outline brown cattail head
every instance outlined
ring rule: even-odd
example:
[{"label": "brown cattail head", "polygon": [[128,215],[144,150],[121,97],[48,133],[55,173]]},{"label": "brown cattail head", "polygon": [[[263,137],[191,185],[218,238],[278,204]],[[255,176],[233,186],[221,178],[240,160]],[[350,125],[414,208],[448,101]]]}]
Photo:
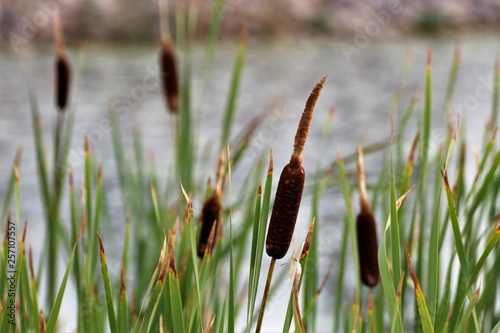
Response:
[{"label": "brown cattail head", "polygon": [[266,241],[266,251],[269,256],[276,259],[280,259],[284,257],[288,251],[293,234],[300,205],[305,179],[305,171],[302,166],[296,167],[289,163],[284,168],[281,174],[277,190]]},{"label": "brown cattail head", "polygon": [[378,245],[375,219],[370,208],[366,189],[363,156],[361,146],[358,145],[357,150],[357,162],[360,204],[361,210],[357,217],[357,236],[358,244],[359,260],[361,279],[364,284],[370,287],[373,287],[377,285],[379,281],[379,269],[377,251],[378,253]]},{"label": "brown cattail head", "polygon": [[369,287],[373,287],[377,285],[380,277],[378,259],[377,252],[378,254],[378,244],[376,226],[375,220],[373,214],[369,211],[362,211],[357,215],[357,238],[358,244],[359,260],[361,279],[364,284]]},{"label": "brown cattail head", "polygon": [[160,59],[161,73],[160,72],[161,79],[163,86],[163,90],[169,111],[172,113],[176,113],[178,109],[179,103],[179,88],[177,71],[176,66],[176,59],[173,47],[172,42],[169,36],[165,36],[162,41],[162,47]]},{"label": "brown cattail head", "polygon": [[63,36],[59,16],[55,15],[54,23],[56,46],[57,53],[56,62],[56,102],[57,106],[60,111],[65,111],[68,103],[69,97],[71,74],[71,70],[69,62],[65,54]]},{"label": "brown cattail head", "polygon": [[[220,224],[221,218],[222,207],[220,203],[220,195],[218,191],[214,190],[211,198],[206,201],[203,206],[201,219],[202,227],[198,244],[198,255],[201,259],[204,256],[208,245],[211,232],[214,227],[218,229]],[[214,242],[213,242],[209,249],[208,247],[208,252],[211,252]],[[216,229],[215,231],[215,236],[217,233]]]},{"label": "brown cattail head", "polygon": [[71,71],[69,63],[65,55],[61,56],[59,54],[56,60],[56,100],[57,106],[60,111],[65,111],[68,103],[69,97],[70,84],[71,76]]},{"label": "brown cattail head", "polygon": [[266,251],[269,256],[275,259],[280,259],[285,256],[289,248],[294,231],[303,191],[305,179],[305,171],[302,165],[302,155],[308,136],[309,132],[315,105],[327,77],[325,75],[315,86],[308,99],[296,133],[293,153],[289,163],[285,166],[281,174],[277,190],[273,209],[269,225],[266,243]]}]

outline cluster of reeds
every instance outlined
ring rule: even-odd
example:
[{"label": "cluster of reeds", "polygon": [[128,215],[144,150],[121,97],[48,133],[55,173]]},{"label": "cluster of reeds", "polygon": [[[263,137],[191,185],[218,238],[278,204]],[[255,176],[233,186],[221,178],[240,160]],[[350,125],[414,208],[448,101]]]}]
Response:
[{"label": "cluster of reeds", "polygon": [[[61,319],[60,312],[70,282],[76,289],[77,332],[226,332],[266,330],[264,316],[283,323],[283,332],[347,331],[392,332],[414,331],[433,332],[499,331],[500,313],[498,309],[500,217],[500,149],[497,136],[500,88],[500,66],[495,64],[491,120],[485,129],[485,143],[477,149],[478,164],[473,179],[467,179],[465,148],[468,144],[462,129],[452,126],[434,154],[430,155],[431,113],[440,109],[432,104],[432,70],[429,52],[423,105],[413,98],[394,127],[394,134],[388,142],[366,145],[343,157],[339,151],[327,168],[308,173],[308,187],[301,158],[311,126],[314,107],[327,77],[322,77],[309,96],[298,128],[290,161],[284,168],[273,196],[273,155],[261,152],[240,188],[234,191],[231,181],[232,173],[241,162],[255,129],[267,118],[261,114],[254,117],[235,141],[231,136],[247,42],[245,27],[237,50],[222,127],[220,153],[214,185],[203,189],[208,170],[194,173],[203,162],[193,134],[202,129],[190,119],[197,96],[191,96],[190,45],[196,25],[197,8],[195,2],[188,8],[176,8],[175,35],[163,35],[160,73],[180,73],[162,76],[168,109],[175,112],[175,166],[165,179],[159,179],[152,160],[146,160],[139,130],[133,132],[133,148],[123,147],[117,114],[110,110],[114,151],[121,198],[111,198],[104,180],[114,172],[97,160],[88,140],[84,137],[83,175],[75,175],[66,162],[74,114],[68,107],[71,72],[59,32],[56,71],[56,114],[67,115],[54,131],[55,158],[51,170],[40,128],[51,121],[41,118],[34,90],[30,95],[40,193],[48,235],[41,262],[36,262],[24,236],[31,231],[25,223],[16,251],[17,295],[9,295],[5,273],[0,274],[0,332],[56,332]],[[342,189],[344,214],[339,244],[334,245],[340,260],[325,271],[320,255],[320,231],[329,222],[320,215],[319,206],[331,204],[325,190],[333,187]],[[2,209],[1,222],[14,221],[20,231],[22,193],[20,185],[26,175],[20,173],[21,149],[15,156]],[[311,199],[308,235],[296,234],[297,239],[304,239],[303,247],[290,249],[297,222],[299,207]],[[223,0],[216,0],[205,66],[206,83],[223,9]],[[332,326],[319,325],[318,297],[333,297]],[[275,297],[278,287],[290,294],[284,319],[265,303]],[[388,172],[365,180],[365,170],[372,175],[379,169],[363,163],[363,156],[379,151]],[[453,59],[445,106],[451,105],[460,59],[458,50]],[[112,223],[110,201],[120,200],[126,219],[120,227]],[[334,117],[331,111],[324,126],[320,157],[325,151]],[[0,272],[8,271],[8,242],[5,236],[0,252]],[[262,289],[261,267],[265,261],[264,248],[271,259],[267,281]],[[12,301],[16,306],[15,328],[8,323],[7,306]],[[418,130],[409,129],[407,123],[422,108]],[[359,209],[352,203],[357,182],[351,175],[357,164]],[[40,301],[41,280],[47,281],[46,300]],[[62,258],[67,262],[61,278],[56,263]],[[276,261],[288,255],[290,265],[276,266]],[[408,153],[404,142],[417,133]],[[68,214],[69,223],[60,223],[63,208]],[[291,283],[286,282],[287,271],[292,271]],[[174,47],[184,56],[176,60]],[[395,106],[400,104],[402,95],[397,93]],[[396,118],[399,107],[390,110]],[[274,270],[278,274],[271,285]],[[263,303],[257,304],[262,292]]]}]

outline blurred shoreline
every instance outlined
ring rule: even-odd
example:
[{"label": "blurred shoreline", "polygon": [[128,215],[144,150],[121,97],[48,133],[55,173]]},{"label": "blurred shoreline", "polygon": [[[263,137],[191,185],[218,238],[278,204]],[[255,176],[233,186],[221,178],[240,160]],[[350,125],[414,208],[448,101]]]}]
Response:
[{"label": "blurred shoreline", "polygon": [[[387,39],[400,38],[411,34],[426,35],[436,35],[466,31],[497,30],[500,26],[500,2],[483,0],[465,2],[438,0],[434,1],[394,0],[383,1],[379,0],[362,1],[296,0],[226,0],[221,11],[220,35],[222,39],[237,36],[243,22],[247,24],[251,37],[266,40],[302,36],[330,36],[353,39],[354,43],[361,44],[368,39]],[[76,41],[89,41],[101,43],[122,44],[128,43],[147,44],[158,40],[160,34],[159,27],[158,0],[101,0],[66,0],[18,1],[0,0],[0,44],[2,48],[10,48],[16,51],[29,44],[40,44],[51,43],[53,39],[53,18],[56,10],[60,11],[66,37],[70,44]],[[207,37],[212,13],[215,8],[214,1],[191,1],[190,11],[197,17],[196,38],[202,40]],[[174,22],[175,16],[186,12],[186,2],[169,2],[170,23]],[[175,36],[175,28],[171,25],[171,32]]]}]

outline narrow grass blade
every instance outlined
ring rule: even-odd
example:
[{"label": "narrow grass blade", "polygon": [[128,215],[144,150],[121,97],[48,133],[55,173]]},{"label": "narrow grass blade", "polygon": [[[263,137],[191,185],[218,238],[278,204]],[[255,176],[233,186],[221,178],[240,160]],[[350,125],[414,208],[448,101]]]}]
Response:
[{"label": "narrow grass blade", "polygon": [[110,279],[108,271],[107,262],[104,248],[101,237],[96,230],[96,235],[98,239],[100,252],[101,266],[104,288],[107,308],[108,318],[110,330],[113,333],[118,333],[118,328],[114,306],[114,302],[112,292],[112,288]]},{"label": "narrow grass blade", "polygon": [[[7,283],[9,284],[9,291],[6,296],[5,300],[6,300],[5,304],[3,308],[2,318],[0,326],[0,333],[7,333],[11,331],[11,327],[15,327],[18,323],[16,319],[16,298],[18,294],[19,283],[23,265],[23,255],[25,244],[25,238],[27,226],[27,221],[24,225],[23,236],[21,237],[21,241],[18,247],[17,256],[15,253],[15,245],[17,242],[15,230],[16,230],[16,226],[15,222],[8,222],[8,228],[9,234],[6,234],[6,238],[9,244],[13,239],[14,243],[14,247],[7,247],[6,243],[4,249],[6,254],[5,269],[1,274],[9,275],[9,279]],[[14,311],[14,319],[9,315],[13,309]],[[17,260],[14,265],[12,262],[12,257]],[[15,284],[13,288],[11,287],[11,283]],[[13,276],[14,282],[10,279]],[[14,289],[13,293],[11,289]]]},{"label": "narrow grass blade", "polygon": [[460,43],[456,43],[451,67],[449,76],[448,83],[445,95],[445,107],[444,105],[445,112],[448,112],[451,102],[455,88],[457,78],[461,55],[461,50]]},{"label": "narrow grass blade", "polygon": [[469,276],[468,271],[469,267],[467,261],[465,249],[462,238],[462,234],[460,230],[460,227],[456,210],[453,197],[446,172],[444,172],[443,175],[446,193],[448,204],[448,210],[450,215],[453,234],[458,256],[462,271],[469,281]]},{"label": "narrow grass blade", "polygon": [[167,275],[170,300],[170,306],[172,313],[171,313],[174,332],[185,332],[183,314],[183,307],[181,299],[180,289],[179,284],[179,280],[176,267],[173,244],[173,234],[169,232],[168,248],[167,269]]},{"label": "narrow grass blade", "polygon": [[480,291],[479,288],[473,295],[471,299],[470,299],[466,309],[459,322],[455,331],[458,332],[464,332],[468,331],[466,327],[473,314],[474,308],[476,306]]},{"label": "narrow grass blade", "polygon": [[247,29],[245,25],[242,30],[238,47],[231,81],[229,95],[224,116],[222,130],[221,143],[220,150],[227,145],[230,135],[230,131],[233,126],[232,125],[233,120],[236,109],[236,105],[242,74],[244,61],[246,52],[247,38]]},{"label": "narrow grass blade", "polygon": [[117,323],[119,332],[130,332],[130,326],[129,313],[127,297],[126,289],[125,274],[125,266],[122,260],[120,275],[120,290],[118,304],[118,310]]},{"label": "narrow grass blade", "polygon": [[397,210],[396,193],[394,173],[394,165],[392,156],[391,152],[391,178],[390,201],[391,213],[390,217],[391,221],[390,229],[391,249],[391,258],[392,270],[393,284],[395,289],[399,282],[399,278],[401,275],[401,259],[400,248],[401,250],[400,237],[398,215]]},{"label": "narrow grass blade", "polygon": [[86,223],[87,219],[87,215],[85,215],[81,221],[79,229],[73,249],[62,281],[53,306],[48,319],[46,328],[47,332],[55,332],[58,317],[65,291],[74,256],[77,249],[78,241]]},{"label": "narrow grass blade", "polygon": [[[346,209],[346,214],[348,230],[350,235],[351,247],[356,283],[356,290],[361,290],[361,281],[360,276],[359,257],[357,239],[356,233],[355,216],[354,211],[352,206],[350,190],[348,183],[343,160],[341,154],[339,150],[337,150],[339,173],[343,196]],[[357,298],[358,305],[359,303]]]},{"label": "narrow grass blade", "polygon": [[293,309],[296,332],[306,333],[305,327],[303,323],[302,318],[300,311],[299,300],[299,286],[301,278],[302,271],[300,263],[296,263],[295,271],[292,290]]},{"label": "narrow grass blade", "polygon": [[486,245],[486,247],[484,251],[472,271],[470,280],[469,284],[469,288],[474,283],[479,275],[480,272],[483,268],[485,264],[487,259],[491,252],[493,250],[500,239],[500,228],[497,228],[489,239]]},{"label": "narrow grass blade", "polygon": [[15,169],[19,170],[22,154],[22,148],[21,146],[16,150],[16,154],[14,159],[13,166],[9,179],[7,188],[3,204],[2,213],[0,217],[0,221],[4,221],[6,219],[12,196],[14,192],[15,173]]},{"label": "narrow grass blade", "polygon": [[262,201],[262,207],[256,207],[255,222],[256,226],[254,226],[254,237],[256,236],[255,247],[252,243],[252,253],[254,252],[255,259],[251,262],[251,274],[249,284],[249,308],[247,320],[247,333],[251,328],[251,324],[254,312],[257,295],[263,255],[269,210],[271,202],[271,197],[273,173],[273,162],[272,151],[270,151],[270,158],[269,163]]},{"label": "narrow grass blade", "polygon": [[433,323],[431,318],[429,312],[425,298],[419,281],[415,273],[411,264],[411,260],[409,251],[407,246],[405,246],[406,253],[409,271],[414,284],[414,290],[417,302],[417,305],[420,316],[420,320],[422,325],[423,333],[433,333],[434,331]]}]

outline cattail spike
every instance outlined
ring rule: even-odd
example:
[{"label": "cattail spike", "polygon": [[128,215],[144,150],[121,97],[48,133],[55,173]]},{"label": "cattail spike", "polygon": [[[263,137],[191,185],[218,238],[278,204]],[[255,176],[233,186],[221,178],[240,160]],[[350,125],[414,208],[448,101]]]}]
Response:
[{"label": "cattail spike", "polygon": [[[206,254],[210,236],[213,228],[215,231],[215,235],[217,235],[217,230],[220,224],[222,208],[218,192],[214,190],[211,197],[204,204],[202,209],[201,222],[201,231],[199,240],[198,245],[198,256],[201,258]],[[211,246],[209,246],[208,252],[211,252],[213,246],[215,242],[212,242]]]},{"label": "cattail spike", "polygon": [[298,128],[295,138],[294,146],[294,150],[290,162],[290,164],[297,167],[302,164],[302,155],[308,136],[311,124],[315,106],[320,94],[326,80],[327,76],[323,76],[323,77],[316,85],[312,91],[306,103],[306,105],[301,117]]},{"label": "cattail spike", "polygon": [[367,211],[361,210],[357,217],[356,225],[357,229],[357,235],[360,271],[362,283],[369,287],[373,287],[378,284],[380,277],[379,267],[377,254],[378,252],[378,243],[375,219],[371,211]]},{"label": "cattail spike", "polygon": [[168,36],[164,36],[162,40],[162,47],[160,59],[161,72],[160,74],[163,85],[164,96],[167,102],[168,108],[171,113],[176,113],[178,109],[179,103],[179,88],[177,71],[176,64],[176,59],[173,47],[171,38]]},{"label": "cattail spike", "polygon": [[370,287],[373,287],[377,285],[379,281],[379,269],[377,253],[378,253],[378,244],[375,217],[371,211],[367,194],[365,180],[365,176],[362,149],[359,144],[357,147],[357,161],[358,175],[360,203],[361,210],[357,217],[356,225],[357,229],[358,250],[359,254],[359,260],[361,279],[364,284]]},{"label": "cattail spike", "polygon": [[71,70],[69,62],[65,54],[63,35],[60,20],[58,12],[54,19],[54,26],[56,45],[57,56],[56,59],[56,104],[60,111],[64,111],[66,108],[68,103],[70,87],[71,75]]},{"label": "cattail spike", "polygon": [[266,243],[266,251],[268,255],[276,259],[280,259],[284,257],[288,251],[292,238],[300,205],[305,179],[305,171],[302,166],[296,167],[289,163],[284,168],[281,174],[275,198],[275,201],[269,225]]},{"label": "cattail spike", "polygon": [[305,179],[305,171],[302,165],[302,155],[307,139],[311,125],[314,108],[327,77],[325,75],[315,86],[308,99],[296,133],[293,153],[289,163],[283,168],[276,193],[274,206],[271,215],[266,242],[266,253],[274,259],[280,259],[284,257],[288,251],[292,239],[303,192]]},{"label": "cattail spike", "polygon": [[370,212],[370,207],[366,188],[366,184],[364,166],[362,147],[359,144],[357,147],[357,165],[359,189],[360,205],[362,211]]}]

